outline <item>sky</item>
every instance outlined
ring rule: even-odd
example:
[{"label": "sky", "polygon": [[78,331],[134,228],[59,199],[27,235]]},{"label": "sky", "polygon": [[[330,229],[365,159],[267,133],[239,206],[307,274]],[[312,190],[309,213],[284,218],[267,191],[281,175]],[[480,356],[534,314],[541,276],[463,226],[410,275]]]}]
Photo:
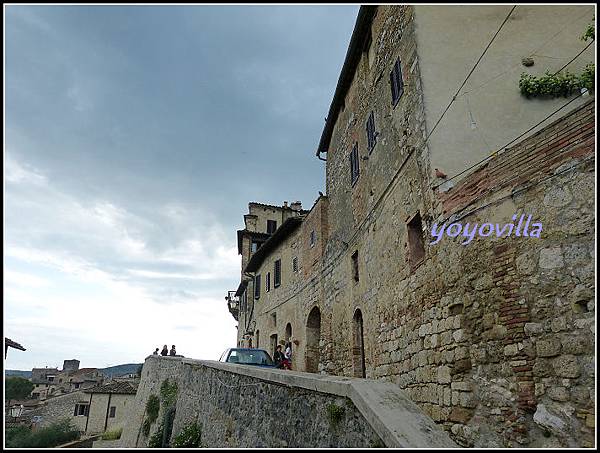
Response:
[{"label": "sky", "polygon": [[5,368],[28,370],[34,367],[61,367],[64,359],[79,359],[82,367],[103,367],[126,363],[140,363],[157,347],[175,344],[179,354],[198,359],[217,359],[223,350],[236,344],[236,322],[226,309],[225,294],[239,285],[240,261],[236,246],[236,230],[243,228],[243,216],[250,201],[277,204],[299,200],[309,209],[324,186],[324,163],[314,155],[344,59],[359,6],[12,6],[5,6],[4,201],[4,335],[26,347],[26,352],[9,349]]}]

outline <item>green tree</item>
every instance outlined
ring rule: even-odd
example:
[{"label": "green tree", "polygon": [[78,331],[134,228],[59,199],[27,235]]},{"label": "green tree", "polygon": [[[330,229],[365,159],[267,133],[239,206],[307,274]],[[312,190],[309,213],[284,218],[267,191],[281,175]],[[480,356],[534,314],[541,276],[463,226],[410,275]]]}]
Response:
[{"label": "green tree", "polygon": [[34,388],[34,384],[30,381],[24,378],[20,377],[8,377],[5,382],[5,398],[10,401],[16,399],[26,399],[31,393]]}]

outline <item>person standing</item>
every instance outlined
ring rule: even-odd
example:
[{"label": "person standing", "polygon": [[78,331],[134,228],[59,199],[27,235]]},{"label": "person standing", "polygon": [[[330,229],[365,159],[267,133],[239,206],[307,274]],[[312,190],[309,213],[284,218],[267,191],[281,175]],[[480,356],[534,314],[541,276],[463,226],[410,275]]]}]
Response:
[{"label": "person standing", "polygon": [[153,355],[158,355],[159,351],[159,347],[158,349],[157,347],[153,353]]},{"label": "person standing", "polygon": [[283,361],[285,357],[283,353],[282,352],[282,347],[281,345],[277,345],[276,350],[273,357],[275,364],[277,368],[282,368]]},{"label": "person standing", "polygon": [[168,346],[165,344],[163,347],[162,352],[161,350],[161,355],[163,356],[167,356],[169,352],[168,350]]},{"label": "person standing", "polygon": [[286,343],[286,347],[284,355],[284,368],[290,370],[291,370],[292,350],[291,346],[291,342]]},{"label": "person standing", "polygon": [[175,345],[172,345],[172,347],[169,354],[171,356],[176,356],[176,350]]}]

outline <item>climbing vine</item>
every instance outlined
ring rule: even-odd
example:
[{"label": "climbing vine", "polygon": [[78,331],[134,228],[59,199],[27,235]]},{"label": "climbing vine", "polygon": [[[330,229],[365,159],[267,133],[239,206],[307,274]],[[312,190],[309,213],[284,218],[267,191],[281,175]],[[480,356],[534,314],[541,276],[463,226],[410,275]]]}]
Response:
[{"label": "climbing vine", "polygon": [[[544,75],[540,77],[534,76],[523,72],[519,81],[519,86],[521,94],[527,98],[536,97],[544,98],[567,97],[584,89],[592,91],[595,85],[595,63],[588,63],[581,74],[573,74],[568,71],[555,73],[551,73],[547,70]],[[595,39],[595,28],[592,22],[581,37],[581,40]]]},{"label": "climbing vine", "polygon": [[151,426],[158,417],[159,412],[160,408],[160,402],[159,398],[155,395],[150,395],[147,401],[146,406],[146,417],[142,425],[142,429],[145,436],[148,436],[150,432]]},{"label": "climbing vine", "polygon": [[178,389],[176,382],[170,382],[169,379],[166,379],[162,382],[160,390],[161,400],[163,404],[166,408],[173,406],[176,402]]}]

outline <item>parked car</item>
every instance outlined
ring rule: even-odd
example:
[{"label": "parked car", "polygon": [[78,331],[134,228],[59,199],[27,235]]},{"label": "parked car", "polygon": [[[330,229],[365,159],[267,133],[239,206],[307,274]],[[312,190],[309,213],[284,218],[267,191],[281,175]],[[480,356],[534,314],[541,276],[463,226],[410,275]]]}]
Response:
[{"label": "parked car", "polygon": [[238,364],[259,366],[263,367],[276,368],[276,365],[270,356],[268,352],[262,349],[250,348],[229,348],[222,354],[219,360],[221,362],[233,363]]}]

